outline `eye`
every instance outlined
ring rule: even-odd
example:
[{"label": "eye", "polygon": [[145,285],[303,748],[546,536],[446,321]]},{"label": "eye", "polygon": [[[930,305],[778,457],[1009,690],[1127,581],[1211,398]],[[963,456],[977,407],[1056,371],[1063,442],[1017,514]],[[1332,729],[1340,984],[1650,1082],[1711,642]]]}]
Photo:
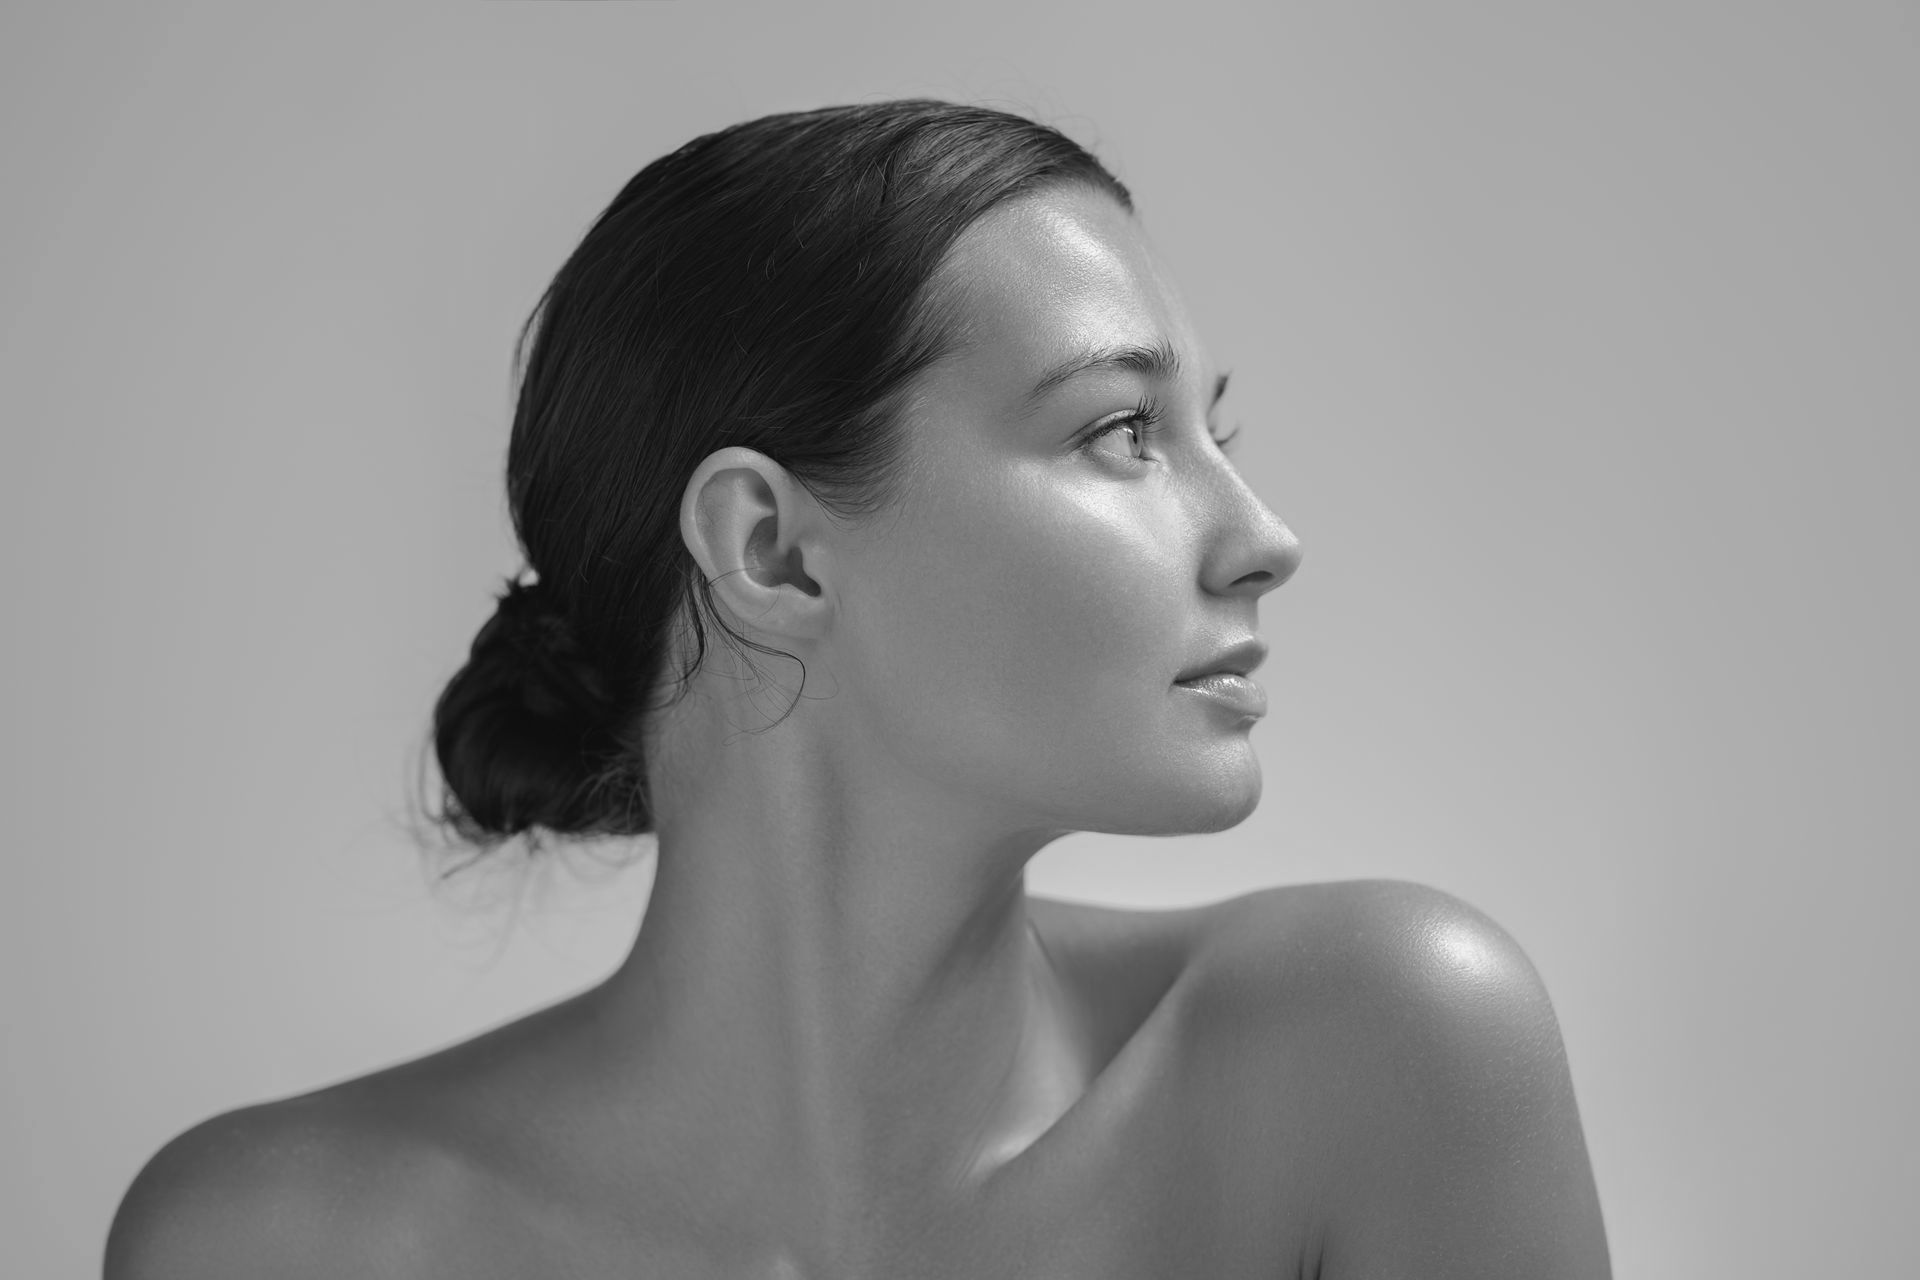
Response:
[{"label": "eye", "polygon": [[1113,453],[1111,449],[1093,450],[1094,442],[1123,433],[1128,443],[1126,453],[1119,455],[1136,462],[1151,462],[1153,458],[1141,451],[1161,419],[1161,407],[1149,398],[1143,398],[1134,408],[1101,421],[1086,434],[1078,447],[1083,450]]},{"label": "eye", "polygon": [[1223,454],[1231,454],[1231,447],[1241,432],[1238,424],[1223,435],[1214,435],[1210,437]]}]

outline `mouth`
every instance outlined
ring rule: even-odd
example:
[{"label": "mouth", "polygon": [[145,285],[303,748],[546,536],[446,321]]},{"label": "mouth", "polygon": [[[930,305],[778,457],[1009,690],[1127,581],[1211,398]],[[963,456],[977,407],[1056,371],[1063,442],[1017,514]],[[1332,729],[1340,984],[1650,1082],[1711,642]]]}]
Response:
[{"label": "mouth", "polygon": [[1245,674],[1222,670],[1174,682],[1176,688],[1188,690],[1238,717],[1256,719],[1267,713],[1267,698],[1264,689]]},{"label": "mouth", "polygon": [[1189,691],[1239,720],[1258,719],[1267,713],[1267,699],[1264,689],[1250,677],[1267,655],[1267,647],[1256,636],[1248,635],[1176,676],[1173,687]]},{"label": "mouth", "polygon": [[1175,684],[1190,684],[1214,675],[1229,674],[1245,678],[1263,662],[1267,655],[1267,646],[1254,636],[1248,636],[1200,663],[1181,671],[1175,678]]}]

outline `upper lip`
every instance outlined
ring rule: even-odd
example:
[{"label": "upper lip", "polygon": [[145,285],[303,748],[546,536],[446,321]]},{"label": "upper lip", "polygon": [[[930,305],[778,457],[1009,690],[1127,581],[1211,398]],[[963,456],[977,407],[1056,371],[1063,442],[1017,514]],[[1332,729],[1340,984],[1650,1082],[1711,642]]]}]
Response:
[{"label": "upper lip", "polygon": [[1249,637],[1220,652],[1200,665],[1189,668],[1176,676],[1176,684],[1215,674],[1229,673],[1245,677],[1257,668],[1267,655],[1267,646],[1255,637]]}]

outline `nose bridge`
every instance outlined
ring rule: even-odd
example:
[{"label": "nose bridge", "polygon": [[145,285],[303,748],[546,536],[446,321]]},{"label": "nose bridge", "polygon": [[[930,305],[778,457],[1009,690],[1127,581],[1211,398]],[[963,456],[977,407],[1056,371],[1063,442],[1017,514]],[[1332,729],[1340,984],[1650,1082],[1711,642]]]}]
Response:
[{"label": "nose bridge", "polygon": [[1298,538],[1252,489],[1235,466],[1226,457],[1216,456],[1197,495],[1204,541],[1202,576],[1204,588],[1216,594],[1258,596],[1285,583],[1297,569],[1303,553]]}]

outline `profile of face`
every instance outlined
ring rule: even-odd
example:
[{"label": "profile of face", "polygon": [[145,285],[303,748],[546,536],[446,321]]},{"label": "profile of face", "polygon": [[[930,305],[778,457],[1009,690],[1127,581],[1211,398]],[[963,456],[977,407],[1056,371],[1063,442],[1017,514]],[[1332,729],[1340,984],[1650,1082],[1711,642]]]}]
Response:
[{"label": "profile of face", "polygon": [[1052,835],[1082,829],[1147,835],[1222,830],[1251,814],[1262,788],[1246,699],[1176,683],[1192,673],[1258,660],[1256,602],[1293,573],[1301,555],[1296,537],[1253,493],[1217,442],[1216,400],[1224,385],[1137,221],[1107,194],[1076,185],[1047,188],[992,209],[960,236],[932,285],[955,305],[961,340],[952,355],[925,372],[904,415],[909,465],[901,499],[887,512],[833,534],[826,583],[833,619],[807,669],[808,714],[827,714],[872,767],[910,787],[931,783],[1011,819],[1015,830]]}]

